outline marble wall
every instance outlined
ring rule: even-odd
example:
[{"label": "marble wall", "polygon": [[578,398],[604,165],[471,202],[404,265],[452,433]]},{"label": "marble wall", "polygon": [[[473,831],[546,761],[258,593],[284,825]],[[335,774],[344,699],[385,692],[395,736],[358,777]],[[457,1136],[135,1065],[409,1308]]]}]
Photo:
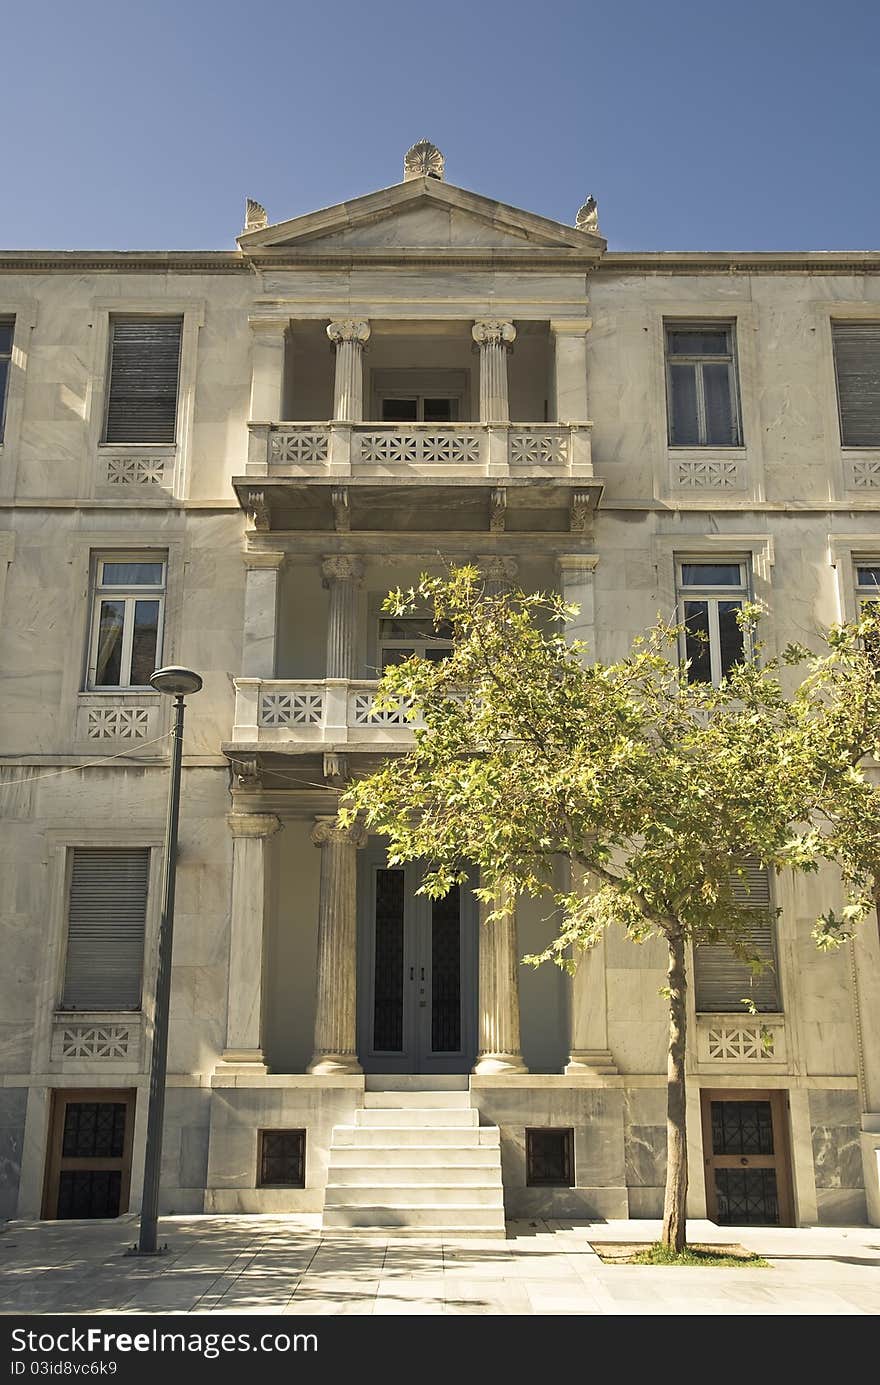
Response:
[{"label": "marble wall", "polygon": [[822,1224],[843,1225],[862,1224],[867,1220],[860,1135],[860,1110],[858,1093],[853,1091],[828,1089],[809,1091],[809,1107],[819,1220]]}]

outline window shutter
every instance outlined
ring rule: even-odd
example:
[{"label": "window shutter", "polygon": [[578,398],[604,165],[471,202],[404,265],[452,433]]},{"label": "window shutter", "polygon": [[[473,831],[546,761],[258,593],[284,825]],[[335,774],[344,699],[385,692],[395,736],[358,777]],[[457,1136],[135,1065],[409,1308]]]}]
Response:
[{"label": "window shutter", "polygon": [[880,447],[880,322],[864,323],[833,323],[833,334],[842,445],[850,447]]},{"label": "window shutter", "polygon": [[[770,917],[756,917],[754,926],[748,930],[748,939],[754,949],[774,964],[755,977],[729,946],[719,943],[698,945],[694,950],[695,996],[697,1012],[722,1013],[742,1010],[742,998],[752,998],[759,1012],[776,1012],[780,1009],[777,973],[775,967],[774,928]],[[751,860],[743,863],[744,877],[734,876],[732,880],[733,893],[739,905],[767,911],[771,906],[769,872],[757,862]]]},{"label": "window shutter", "polygon": [[116,317],[112,319],[112,337],[109,394],[105,440],[110,443],[143,442],[175,442],[175,433],[182,318],[150,318]]},{"label": "window shutter", "polygon": [[138,1008],[140,1004],[150,855],[148,849],[78,849],[73,850],[65,978],[61,1005],[63,1009],[110,1010]]}]

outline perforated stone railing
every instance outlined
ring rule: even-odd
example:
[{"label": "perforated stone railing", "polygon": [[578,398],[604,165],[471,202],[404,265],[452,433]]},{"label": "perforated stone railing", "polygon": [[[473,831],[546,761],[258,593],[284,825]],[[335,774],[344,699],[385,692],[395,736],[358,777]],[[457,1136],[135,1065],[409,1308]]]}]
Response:
[{"label": "perforated stone railing", "polygon": [[709,1064],[752,1065],[784,1064],[787,1059],[784,1016],[776,1015],[697,1015],[697,1062]]},{"label": "perforated stone railing", "polygon": [[508,423],[388,424],[368,421],[358,424],[327,422],[251,424],[247,474],[257,476],[311,476],[356,474],[359,470],[377,475],[463,473],[473,475],[537,474],[591,476],[590,424]]},{"label": "perforated stone railing", "polygon": [[267,680],[240,678],[235,680],[236,702],[232,743],[258,749],[295,742],[340,745],[408,741],[413,724],[403,706],[385,711],[373,711],[378,680]]}]

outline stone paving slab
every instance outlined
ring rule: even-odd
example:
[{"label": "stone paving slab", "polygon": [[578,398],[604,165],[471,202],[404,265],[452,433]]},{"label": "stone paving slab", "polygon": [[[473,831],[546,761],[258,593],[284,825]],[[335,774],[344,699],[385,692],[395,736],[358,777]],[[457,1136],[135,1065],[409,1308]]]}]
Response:
[{"label": "stone paving slab", "polygon": [[141,1260],[123,1255],[138,1233],[136,1217],[86,1222],[9,1222],[0,1231],[0,1314],[99,1313],[147,1314],[430,1315],[880,1315],[880,1228],[720,1228],[702,1220],[689,1223],[690,1241],[722,1245],[736,1242],[771,1261],[770,1269],[603,1265],[589,1241],[656,1241],[661,1224],[650,1221],[583,1222],[534,1220],[508,1223],[507,1240],[353,1235],[322,1238],[318,1214],[294,1216],[193,1216],[162,1219],[160,1239],[170,1244],[166,1256]]}]

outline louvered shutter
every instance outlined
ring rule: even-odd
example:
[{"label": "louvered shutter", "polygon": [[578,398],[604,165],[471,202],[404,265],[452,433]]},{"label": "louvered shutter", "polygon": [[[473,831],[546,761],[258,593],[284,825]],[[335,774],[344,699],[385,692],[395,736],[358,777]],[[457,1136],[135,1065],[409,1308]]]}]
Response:
[{"label": "louvered shutter", "polygon": [[149,849],[76,849],[73,853],[69,906],[66,968],[61,1008],[66,1009],[106,1010],[135,1009],[140,1006],[149,868]]},{"label": "louvered shutter", "polygon": [[[780,1007],[772,920],[765,916],[756,917],[754,926],[748,931],[748,942],[774,965],[756,976],[734,954],[730,947],[721,943],[699,945],[694,950],[695,994],[697,1012],[704,1013],[722,1013],[742,1010],[742,998],[751,998],[760,1012],[777,1012]],[[769,872],[756,861],[746,861],[743,866],[744,876],[735,875],[732,880],[733,891],[739,905],[767,911],[771,906]]]},{"label": "louvered shutter", "polygon": [[112,322],[110,380],[105,440],[110,443],[143,442],[175,442],[175,434],[182,318],[113,317]]},{"label": "louvered shutter", "polygon": [[863,323],[833,323],[833,335],[842,445],[849,447],[880,447],[880,322]]}]

